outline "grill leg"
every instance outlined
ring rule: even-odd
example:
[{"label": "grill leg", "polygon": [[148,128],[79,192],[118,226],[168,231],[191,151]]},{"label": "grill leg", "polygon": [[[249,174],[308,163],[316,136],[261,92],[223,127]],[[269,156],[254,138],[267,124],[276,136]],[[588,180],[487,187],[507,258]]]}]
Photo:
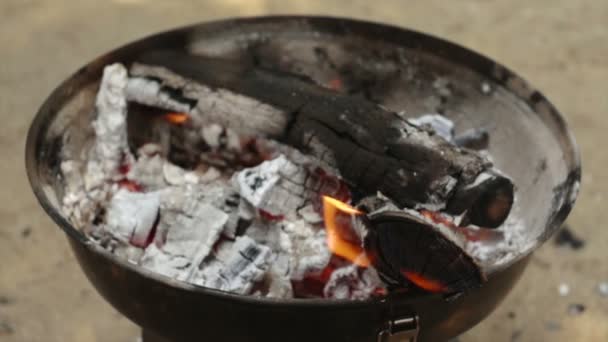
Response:
[{"label": "grill leg", "polygon": [[142,333],[142,342],[173,342],[169,340],[168,340],[153,333],[149,331],[143,330]]}]

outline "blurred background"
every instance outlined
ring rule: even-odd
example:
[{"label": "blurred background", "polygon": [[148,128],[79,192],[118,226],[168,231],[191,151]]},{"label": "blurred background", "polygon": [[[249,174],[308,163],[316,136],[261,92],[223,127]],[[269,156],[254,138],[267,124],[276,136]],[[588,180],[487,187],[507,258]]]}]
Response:
[{"label": "blurred background", "polygon": [[516,71],[544,93],[564,114],[578,141],[583,159],[583,182],[581,194],[565,230],[536,253],[522,279],[503,304],[486,320],[459,338],[460,342],[487,341],[608,341],[608,233],[602,222],[608,222],[608,210],[603,207],[608,181],[603,175],[608,165],[608,154],[603,150],[608,129],[608,0],[522,0],[500,1],[474,0],[448,2],[439,0],[413,1],[334,1],[224,0],[194,1],[132,0],[47,0],[1,0],[0,5],[0,216],[0,342],[136,342],[139,334],[138,328],[120,315],[98,296],[79,269],[63,235],[40,208],[31,193],[24,171],[24,145],[27,129],[38,107],[55,86],[83,64],[114,47],[159,31],[191,23],[229,17],[269,14],[322,14],[359,18],[407,27],[446,38],[485,54]]}]

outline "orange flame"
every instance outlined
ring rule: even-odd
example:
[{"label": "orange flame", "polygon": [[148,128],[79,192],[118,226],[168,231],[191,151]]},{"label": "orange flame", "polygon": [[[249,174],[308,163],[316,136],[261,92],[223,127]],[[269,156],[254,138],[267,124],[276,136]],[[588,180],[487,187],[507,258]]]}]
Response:
[{"label": "orange flame", "polygon": [[417,286],[427,291],[435,293],[440,293],[446,291],[447,287],[438,281],[431,279],[425,277],[415,272],[403,270],[402,273],[406,278]]},{"label": "orange flame", "polygon": [[341,213],[349,215],[362,215],[363,213],[345,203],[333,198],[327,196],[323,196],[323,202],[324,220],[327,232],[327,243],[329,248],[334,254],[344,258],[362,267],[368,267],[371,263],[363,248],[361,246],[347,240],[342,236],[340,234],[340,228],[337,219],[338,215]]},{"label": "orange flame", "polygon": [[184,113],[171,112],[163,115],[163,119],[173,124],[180,125],[185,123],[189,118],[188,114]]}]

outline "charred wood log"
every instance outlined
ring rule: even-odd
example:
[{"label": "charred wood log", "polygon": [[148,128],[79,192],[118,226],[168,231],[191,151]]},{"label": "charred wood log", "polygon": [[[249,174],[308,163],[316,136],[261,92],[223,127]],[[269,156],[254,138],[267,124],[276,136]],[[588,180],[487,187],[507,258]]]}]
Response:
[{"label": "charred wood log", "polygon": [[[475,152],[454,146],[429,130],[411,124],[398,115],[360,97],[337,93],[319,86],[302,77],[242,64],[181,53],[160,51],[141,56],[139,61],[146,64],[135,64],[131,69],[131,76],[151,82],[159,82],[158,89],[175,95],[170,99],[189,105],[190,112],[198,114],[203,120],[215,121],[246,134],[264,134],[287,143],[339,170],[345,180],[367,195],[380,191],[401,206],[416,207],[420,206],[433,210],[444,209],[454,193],[465,187],[475,187],[475,179],[492,168],[491,162]],[[479,190],[483,195],[475,198],[491,198],[510,195],[491,186]],[[500,206],[502,213],[493,217],[506,217],[511,206]],[[478,223],[491,223],[496,226],[503,222],[481,219]],[[510,180],[497,174],[491,175],[510,185]],[[469,209],[471,202],[457,208],[463,211]]]},{"label": "charred wood log", "polygon": [[368,233],[365,239],[366,250],[382,278],[388,283],[396,287],[410,286],[430,292],[450,294],[464,292],[478,287],[486,280],[486,276],[472,257],[462,248],[463,242],[460,236],[451,232],[447,228],[407,213],[382,214],[372,218],[370,222],[366,222]]}]

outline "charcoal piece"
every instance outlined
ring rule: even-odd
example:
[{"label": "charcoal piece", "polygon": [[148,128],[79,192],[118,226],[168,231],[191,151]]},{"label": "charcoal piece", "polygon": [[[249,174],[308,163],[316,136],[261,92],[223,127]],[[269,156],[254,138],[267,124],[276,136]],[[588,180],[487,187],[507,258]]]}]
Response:
[{"label": "charcoal piece", "polygon": [[[251,120],[245,120],[238,114],[245,112],[246,107],[240,107],[238,111],[223,111],[223,118],[214,118],[228,124],[236,130],[264,134],[284,141],[338,169],[343,178],[369,195],[379,190],[402,206],[422,205],[431,210],[443,209],[454,190],[471,185],[480,173],[491,168],[491,162],[473,151],[459,148],[432,134],[409,123],[398,115],[362,98],[334,92],[292,75],[254,67],[245,63],[237,64],[232,62],[175,52],[159,51],[143,55],[140,60],[143,64],[136,64],[131,71],[135,75],[156,77],[167,83],[179,78],[184,84],[221,88],[224,92],[262,103],[267,107],[275,108],[273,129],[269,130],[253,116]],[[200,101],[209,93],[192,91],[188,94]],[[486,188],[488,198],[494,197],[493,188]],[[242,106],[244,101],[231,102],[229,106]],[[201,111],[203,117],[208,118],[208,113]],[[227,107],[220,102],[214,102],[220,106]],[[276,116],[282,116],[282,120],[276,120]]]},{"label": "charcoal piece", "polygon": [[252,239],[246,236],[241,236],[236,239],[234,243],[227,243],[225,247],[220,246],[220,251],[215,254],[215,258],[207,262],[203,267],[201,272],[197,274],[194,280],[196,284],[220,290],[241,294],[249,294],[256,282],[261,281],[269,268],[272,255],[270,248],[257,243]]},{"label": "charcoal piece", "polygon": [[166,236],[166,241],[162,248],[165,251],[174,255],[180,255],[192,260],[194,264],[200,263],[209,253],[222,232],[228,219],[228,215],[219,209],[211,205],[204,203],[199,203],[196,207],[192,216],[182,215],[178,216],[175,224],[170,227]]},{"label": "charcoal piece", "polygon": [[156,244],[152,244],[146,248],[143,256],[141,258],[140,265],[146,269],[150,270],[165,276],[176,279],[185,280],[189,280],[192,267],[192,261],[182,256],[173,255],[158,248]]},{"label": "charcoal piece", "polygon": [[109,204],[106,217],[106,231],[113,235],[113,237],[121,241],[139,246],[144,245],[153,227],[158,215],[160,203],[159,193],[141,193],[131,192],[125,189],[120,189],[113,197]]},{"label": "charcoal piece", "polygon": [[[233,182],[234,186],[244,198],[254,207],[274,216],[280,216],[294,211],[305,204],[308,190],[304,187],[303,182],[305,172],[282,155],[270,161],[266,161],[255,167],[243,169],[233,176]],[[303,178],[301,182],[297,182],[296,174],[302,174]]]},{"label": "charcoal piece", "polygon": [[127,179],[132,181],[141,186],[147,190],[157,190],[166,187],[167,183],[163,177],[163,166],[165,163],[164,159],[158,154],[148,154],[143,152],[138,153],[139,157],[130,166],[130,168],[126,175]]},{"label": "charcoal piece", "polygon": [[390,283],[398,286],[415,287],[426,291],[440,293],[458,293],[479,287],[486,279],[481,269],[472,258],[460,247],[462,243],[455,234],[450,234],[447,229],[410,214],[400,213],[393,215],[379,215],[368,223],[369,230],[365,240],[365,248],[378,272]]},{"label": "charcoal piece", "polygon": [[293,280],[302,280],[305,276],[310,275],[318,274],[329,264],[332,254],[327,245],[327,235],[325,230],[315,228],[304,221],[301,220],[293,222],[287,222],[282,228],[288,239],[281,239],[283,251],[290,256],[290,278]]},{"label": "charcoal piece", "polygon": [[119,166],[128,150],[126,119],[127,112],[126,89],[128,80],[126,68],[119,64],[113,64],[105,68],[99,91],[97,95],[95,110],[96,108],[97,117],[93,123],[96,137],[94,151],[94,156],[93,160],[100,162],[103,166],[104,171],[111,175],[117,171]]}]

